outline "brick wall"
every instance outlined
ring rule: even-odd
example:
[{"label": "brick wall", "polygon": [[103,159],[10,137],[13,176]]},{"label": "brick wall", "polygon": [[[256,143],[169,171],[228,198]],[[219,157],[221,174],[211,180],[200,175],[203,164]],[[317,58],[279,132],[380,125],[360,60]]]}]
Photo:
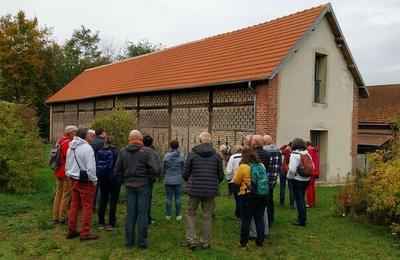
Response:
[{"label": "brick wall", "polygon": [[277,136],[277,115],[278,97],[278,93],[279,75],[277,74],[273,79],[268,82],[261,82],[256,85],[256,133],[262,135],[266,134],[270,135],[275,141]]},{"label": "brick wall", "polygon": [[354,87],[353,96],[353,106],[352,125],[352,147],[351,151],[352,161],[352,166],[353,172],[357,167],[357,147],[358,127],[358,113],[359,105],[358,107],[359,101],[359,93],[357,87]]}]

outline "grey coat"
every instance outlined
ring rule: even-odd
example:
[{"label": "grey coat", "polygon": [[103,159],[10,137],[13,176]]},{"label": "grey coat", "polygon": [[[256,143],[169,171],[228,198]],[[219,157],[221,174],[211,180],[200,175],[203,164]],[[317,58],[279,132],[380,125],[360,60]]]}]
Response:
[{"label": "grey coat", "polygon": [[178,185],[183,183],[183,176],[182,178],[183,173],[184,163],[185,159],[178,149],[175,149],[165,155],[163,163],[163,168],[165,176],[164,180],[165,184],[170,185]]}]

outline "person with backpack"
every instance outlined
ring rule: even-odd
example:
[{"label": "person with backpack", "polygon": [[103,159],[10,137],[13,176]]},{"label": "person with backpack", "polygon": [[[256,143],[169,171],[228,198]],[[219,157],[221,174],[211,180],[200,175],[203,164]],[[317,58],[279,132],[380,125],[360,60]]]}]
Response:
[{"label": "person with backpack", "polygon": [[[95,131],[95,135],[93,138],[93,134],[90,132],[94,130],[89,129],[89,137],[87,141],[90,144],[94,151],[96,162],[97,165],[98,158],[97,155],[99,150],[103,148],[105,144],[105,139],[107,136],[105,129],[101,128],[97,128]],[[98,197],[99,197],[100,190],[100,186],[97,186],[95,196],[94,198],[93,211],[95,211]]]},{"label": "person with backpack", "polygon": [[[82,127],[77,130],[76,135],[70,143],[70,146],[67,153],[66,164],[66,175],[71,179],[71,199],[70,210],[68,218],[68,227],[69,231],[67,235],[67,239],[71,239],[80,236],[80,240],[95,240],[99,238],[98,235],[91,234],[90,230],[92,222],[94,196],[97,184],[96,167],[94,152],[92,148],[88,143],[89,137],[88,129],[83,127]],[[82,207],[81,231],[77,232],[78,216],[78,212]]]},{"label": "person with backpack", "polygon": [[166,154],[163,161],[163,168],[165,176],[164,180],[166,192],[166,219],[171,221],[172,211],[172,197],[176,198],[175,199],[175,216],[178,221],[182,219],[181,212],[181,189],[183,181],[183,171],[185,158],[181,153],[179,149],[179,140],[172,140],[169,145],[172,150]]},{"label": "person with backpack", "polygon": [[[115,230],[116,226],[116,213],[119,197],[122,179],[121,176],[117,178],[115,174],[115,167],[118,156],[118,151],[116,148],[116,140],[114,136],[107,136],[105,143],[105,147],[99,150],[97,155],[98,157],[98,161],[96,166],[96,170],[99,181],[100,191],[100,200],[98,212],[99,225],[99,229],[111,231]],[[105,215],[107,207],[109,201],[109,223],[107,226],[105,223]]]},{"label": "person with backpack", "polygon": [[238,191],[239,191],[238,187],[233,181],[233,177],[237,169],[239,168],[241,160],[241,156],[243,148],[241,145],[235,145],[233,149],[233,155],[231,155],[227,164],[226,175],[226,179],[230,188],[229,188],[232,192],[235,199],[235,215],[238,219],[242,218],[240,216],[240,203],[238,195]]},{"label": "person with backpack", "polygon": [[297,220],[296,220],[291,224],[298,226],[306,226],[307,215],[306,213],[305,192],[309,184],[310,178],[313,174],[314,168],[313,164],[312,159],[308,152],[304,141],[300,138],[295,138],[292,142],[291,147],[292,151],[289,162],[287,178],[292,180],[294,197],[296,203],[298,214]]},{"label": "person with backpack", "polygon": [[247,244],[249,239],[250,226],[252,219],[254,219],[257,235],[255,242],[258,247],[262,247],[265,237],[264,232],[265,228],[264,215],[265,209],[267,205],[267,197],[269,193],[268,174],[264,166],[261,162],[258,156],[251,148],[245,147],[243,150],[241,163],[233,178],[234,183],[240,186],[239,195],[241,211],[241,218],[242,222],[241,227],[240,241],[239,246],[242,248],[247,248]]},{"label": "person with backpack", "polygon": [[70,125],[65,128],[64,132],[64,136],[59,139],[56,144],[50,155],[50,166],[54,171],[54,175],[56,178],[56,192],[53,205],[53,224],[65,224],[67,220],[71,192],[70,187],[70,182],[66,175],[65,164],[66,162],[67,152],[69,148],[69,144],[74,137],[78,128],[76,126]]},{"label": "person with backpack", "polygon": [[310,208],[314,207],[316,202],[315,183],[316,178],[318,178],[320,174],[319,161],[319,151],[317,147],[312,146],[312,144],[310,141],[306,141],[307,150],[311,157],[314,165],[314,176],[310,176],[310,183],[308,186],[306,191],[307,195],[307,202],[306,207]]},{"label": "person with backpack", "polygon": [[[148,212],[150,188],[150,183],[154,182],[159,177],[160,169],[159,164],[151,148],[144,147],[142,134],[137,130],[132,130],[129,135],[129,144],[120,150],[115,170],[116,176],[123,176],[125,188],[127,193],[126,198],[127,207],[125,223],[126,247],[130,248],[134,246],[136,240],[138,248],[143,249],[148,248],[147,229],[148,231]],[[135,234],[138,234],[138,239],[135,239]]]}]

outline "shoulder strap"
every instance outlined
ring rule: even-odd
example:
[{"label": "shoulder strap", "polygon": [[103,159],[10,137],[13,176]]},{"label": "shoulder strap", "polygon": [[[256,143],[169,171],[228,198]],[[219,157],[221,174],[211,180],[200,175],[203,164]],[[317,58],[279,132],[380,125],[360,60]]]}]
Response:
[{"label": "shoulder strap", "polygon": [[73,150],[75,160],[77,163],[80,170],[81,172],[82,170],[82,168],[81,168],[79,163],[76,157],[75,150]]}]

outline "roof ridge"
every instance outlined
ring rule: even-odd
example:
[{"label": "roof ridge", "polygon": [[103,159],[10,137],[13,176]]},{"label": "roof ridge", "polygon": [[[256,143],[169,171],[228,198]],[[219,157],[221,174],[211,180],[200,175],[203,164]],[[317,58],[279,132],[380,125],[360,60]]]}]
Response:
[{"label": "roof ridge", "polygon": [[382,87],[400,87],[400,83],[392,83],[388,84],[384,84],[376,85],[371,85],[367,86],[368,88],[375,87],[379,87],[377,88]]},{"label": "roof ridge", "polygon": [[241,28],[227,32],[221,33],[203,38],[179,44],[169,47],[156,51],[138,56],[133,57],[122,60],[117,61],[110,63],[87,69],[84,71],[90,71],[117,64],[130,61],[136,59],[142,58],[148,56],[153,55],[157,53],[163,52],[185,46],[208,40],[214,38],[234,33],[263,25],[281,20],[285,19],[287,18],[298,14],[307,12],[321,7],[325,7],[329,5],[329,3],[325,4],[324,4],[317,6],[316,6],[283,16],[279,17],[256,24]]}]

